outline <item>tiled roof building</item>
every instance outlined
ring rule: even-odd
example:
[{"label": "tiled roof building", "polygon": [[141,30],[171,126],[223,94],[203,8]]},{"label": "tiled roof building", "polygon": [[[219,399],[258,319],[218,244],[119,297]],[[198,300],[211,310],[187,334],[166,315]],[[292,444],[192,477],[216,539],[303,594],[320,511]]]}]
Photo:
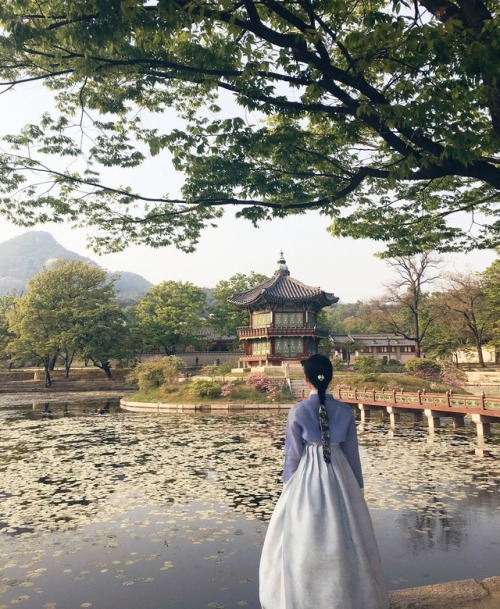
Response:
[{"label": "tiled roof building", "polygon": [[387,333],[354,333],[352,334],[332,334],[330,337],[334,350],[334,354],[344,360],[349,361],[353,358],[360,356],[371,356],[384,361],[396,360],[404,364],[409,359],[415,357],[416,347],[415,341],[413,340]]},{"label": "tiled roof building", "polygon": [[238,335],[244,346],[245,356],[240,359],[240,367],[278,365],[285,361],[300,360],[317,352],[320,338],[327,338],[327,332],[316,327],[317,313],[324,307],[332,305],[338,301],[338,297],[317,287],[311,287],[291,277],[282,252],[273,276],[250,290],[236,294],[228,299],[230,303],[249,312],[249,327],[238,328]]}]

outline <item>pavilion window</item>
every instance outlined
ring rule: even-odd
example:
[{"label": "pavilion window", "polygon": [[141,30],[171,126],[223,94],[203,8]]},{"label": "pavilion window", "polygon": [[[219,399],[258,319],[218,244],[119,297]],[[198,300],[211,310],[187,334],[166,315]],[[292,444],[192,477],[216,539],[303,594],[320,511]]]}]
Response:
[{"label": "pavilion window", "polygon": [[275,312],[275,327],[303,327],[303,312]]},{"label": "pavilion window", "polygon": [[252,346],[253,355],[266,355],[270,353],[270,346],[267,340],[263,339],[261,339],[253,341]]},{"label": "pavilion window", "polygon": [[269,327],[271,323],[271,313],[269,312],[253,313],[252,318],[252,328],[258,328]]},{"label": "pavilion window", "polygon": [[303,342],[301,337],[281,337],[276,339],[275,346],[275,353],[282,355],[286,357],[293,357],[297,355],[301,355],[303,351]]}]

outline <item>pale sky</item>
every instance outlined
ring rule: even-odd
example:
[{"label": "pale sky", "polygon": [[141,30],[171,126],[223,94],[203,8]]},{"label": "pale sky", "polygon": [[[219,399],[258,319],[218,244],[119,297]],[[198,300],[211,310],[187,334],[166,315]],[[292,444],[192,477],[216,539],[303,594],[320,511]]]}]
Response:
[{"label": "pale sky", "polygon": [[[136,272],[153,283],[169,280],[189,281],[201,287],[214,287],[217,282],[238,273],[248,273],[252,270],[270,276],[276,268],[279,255],[282,250],[292,276],[300,281],[336,294],[343,303],[369,299],[384,292],[384,285],[390,282],[393,274],[386,262],[373,256],[383,248],[380,244],[366,240],[358,241],[330,237],[326,230],[329,220],[316,213],[263,223],[257,230],[247,221],[234,219],[230,210],[215,229],[209,228],[204,233],[195,253],[186,254],[171,247],[155,249],[135,246],[130,247],[124,252],[99,256],[87,248],[85,229],[73,229],[66,225],[40,225],[31,230],[47,230],[66,248],[91,258],[108,270]],[[34,86],[0,95],[0,135],[14,132],[27,122],[36,120],[44,110],[50,107],[50,98],[38,87]],[[148,191],[154,189],[157,194],[167,191],[170,196],[177,196],[183,178],[169,165],[168,159],[156,157],[149,169],[136,172],[132,182],[135,188]],[[497,257],[493,251],[477,252],[466,254],[444,256],[443,271],[475,272],[484,270]],[[12,225],[0,216],[0,242],[30,230]],[[130,170],[126,171],[115,183],[128,181]]]}]

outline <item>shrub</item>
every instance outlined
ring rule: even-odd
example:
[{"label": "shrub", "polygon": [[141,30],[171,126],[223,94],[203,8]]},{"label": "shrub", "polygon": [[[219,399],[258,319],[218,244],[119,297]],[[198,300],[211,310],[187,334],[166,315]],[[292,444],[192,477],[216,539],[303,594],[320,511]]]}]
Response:
[{"label": "shrub", "polygon": [[352,363],[353,370],[366,374],[381,372],[383,368],[383,364],[382,361],[371,356],[358,356]]},{"label": "shrub", "polygon": [[370,373],[366,373],[364,374],[363,375],[363,381],[369,383],[376,383],[380,382],[380,378],[378,375]]},{"label": "shrub", "polygon": [[440,376],[442,369],[439,363],[432,359],[418,358],[411,358],[406,362],[405,367],[410,373],[416,376],[437,380],[440,380]]},{"label": "shrub", "polygon": [[350,365],[348,361],[342,360],[341,358],[337,357],[332,357],[334,358],[330,358],[333,366],[334,371],[337,370],[343,370],[347,368]]},{"label": "shrub", "polygon": [[231,359],[220,363],[219,367],[218,365],[220,375],[221,374],[226,374],[231,372],[233,368],[237,368],[238,366],[238,360],[236,359]]},{"label": "shrub", "polygon": [[464,386],[466,379],[466,375],[462,370],[458,369],[450,363],[445,363],[442,368],[442,371],[440,375],[442,382],[453,387],[459,388]]},{"label": "shrub", "polygon": [[397,368],[402,368],[404,367],[402,363],[398,360],[394,359],[388,359],[390,360],[386,362],[386,364],[388,367]]},{"label": "shrub", "polygon": [[281,378],[269,377],[259,373],[254,373],[249,376],[247,380],[247,384],[254,389],[266,393],[269,399],[273,402],[282,394],[285,388],[285,381]]},{"label": "shrub", "polygon": [[266,390],[269,378],[262,374],[258,373],[253,373],[248,376],[247,383],[252,388],[265,392]]},{"label": "shrub", "polygon": [[170,384],[176,382],[180,371],[186,366],[181,359],[174,356],[157,358],[138,364],[127,377],[127,381],[137,383],[141,391],[148,391],[162,386],[165,384]]},{"label": "shrub", "polygon": [[202,398],[214,398],[220,396],[222,384],[220,382],[207,380],[203,379],[195,379],[190,383],[189,388],[189,392],[193,397]]},{"label": "shrub", "polygon": [[200,375],[210,377],[212,380],[217,376],[221,374],[220,366],[216,364],[210,364],[212,365],[207,365],[203,367],[200,371]]},{"label": "shrub", "polygon": [[236,387],[236,382],[234,381],[230,381],[226,383],[221,387],[220,396],[223,397],[228,397],[232,395]]}]

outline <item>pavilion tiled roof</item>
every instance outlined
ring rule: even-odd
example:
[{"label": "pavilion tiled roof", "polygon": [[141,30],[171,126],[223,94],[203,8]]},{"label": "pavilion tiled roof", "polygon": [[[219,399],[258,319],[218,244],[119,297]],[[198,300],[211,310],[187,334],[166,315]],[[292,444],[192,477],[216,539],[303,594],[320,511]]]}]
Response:
[{"label": "pavilion tiled roof", "polygon": [[336,303],[339,299],[332,293],[325,292],[321,288],[309,286],[291,277],[285,261],[282,256],[278,262],[278,268],[272,277],[266,280],[257,286],[245,292],[235,294],[228,299],[230,303],[240,308],[248,308],[268,303],[279,304],[283,304],[286,302],[297,304],[315,303],[321,308]]}]

